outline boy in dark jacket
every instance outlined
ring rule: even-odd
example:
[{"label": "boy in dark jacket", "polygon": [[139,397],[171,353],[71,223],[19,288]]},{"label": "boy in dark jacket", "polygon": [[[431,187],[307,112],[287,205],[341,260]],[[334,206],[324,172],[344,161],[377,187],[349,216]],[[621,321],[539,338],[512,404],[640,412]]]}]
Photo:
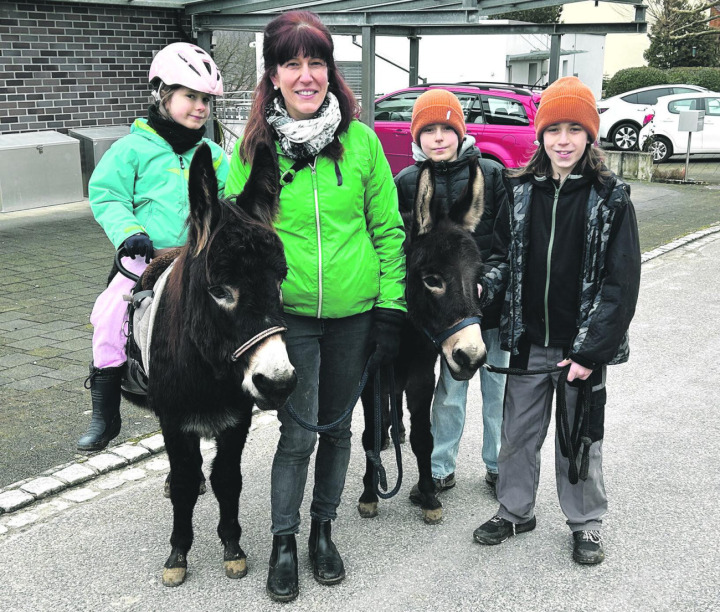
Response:
[{"label": "boy in dark jacket", "polygon": [[[481,280],[483,301],[490,302],[505,295],[500,327],[502,346],[511,351],[510,367],[533,370],[562,366],[567,368],[566,399],[570,440],[559,429],[555,445],[556,479],[560,504],[574,537],[573,559],[580,564],[598,564],[605,558],[600,530],[607,505],[602,469],[606,366],[628,360],[627,331],[637,303],[641,261],[636,217],[627,186],[609,171],[592,145],[598,134],[599,118],[591,90],[575,77],[565,77],[552,84],[544,93],[534,122],[540,146],[526,168],[511,174],[508,206],[499,212],[487,274]],[[534,509],[539,477],[541,447],[551,418],[553,393],[561,381],[559,373],[508,376],[497,487],[498,513],[474,531],[475,541],[485,544],[499,544],[515,534],[534,530],[536,523]],[[582,394],[589,394],[589,415],[582,414]]]},{"label": "boy in dark jacket", "polygon": [[[421,95],[414,105],[411,125],[413,155],[417,163],[402,170],[395,179],[398,192],[400,210],[406,222],[412,217],[419,169],[426,159],[434,161],[435,181],[434,203],[441,205],[446,212],[465,190],[469,179],[469,166],[476,163],[482,172],[484,183],[484,212],[473,234],[484,259],[489,255],[495,219],[501,206],[507,203],[507,195],[502,177],[502,166],[496,162],[483,160],[472,136],[467,135],[463,110],[457,97],[445,89],[430,89]],[[465,421],[466,400],[469,381],[458,381],[453,378],[445,362],[441,359],[441,370],[432,405],[431,426],[434,441],[431,463],[433,476],[438,492],[455,487],[455,465]],[[483,442],[482,455],[486,468],[485,480],[493,488],[497,479],[497,458],[500,447],[500,434],[505,376],[481,368],[480,378],[483,401]],[[507,366],[509,353],[500,349],[499,335],[500,303],[483,310],[482,334],[490,363],[503,367]],[[416,486],[411,493],[411,499],[420,501]]]}]

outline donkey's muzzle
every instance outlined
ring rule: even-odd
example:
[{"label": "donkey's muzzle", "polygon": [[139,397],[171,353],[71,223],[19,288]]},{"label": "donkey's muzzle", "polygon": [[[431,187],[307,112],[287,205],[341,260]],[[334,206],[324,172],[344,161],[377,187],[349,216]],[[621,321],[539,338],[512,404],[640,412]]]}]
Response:
[{"label": "donkey's muzzle", "polygon": [[297,384],[297,376],[294,369],[280,376],[276,376],[270,377],[261,372],[253,373],[252,380],[255,387],[260,394],[260,397],[256,397],[256,404],[260,410],[276,410],[281,408],[286,402],[290,395],[294,390]]}]

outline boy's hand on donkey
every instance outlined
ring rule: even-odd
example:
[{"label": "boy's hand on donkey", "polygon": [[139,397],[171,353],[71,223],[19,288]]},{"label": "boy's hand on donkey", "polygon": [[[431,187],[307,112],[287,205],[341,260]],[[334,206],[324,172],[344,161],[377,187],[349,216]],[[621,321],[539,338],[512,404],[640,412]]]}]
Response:
[{"label": "boy's hand on donkey", "polygon": [[383,367],[391,365],[398,354],[399,350],[401,330],[405,320],[405,313],[398,310],[386,308],[374,308],[373,313],[373,322],[369,339],[370,346],[374,351],[369,358],[368,365],[369,372],[372,373]]},{"label": "boy's hand on donkey", "polygon": [[123,245],[128,256],[130,256],[133,260],[137,256],[145,257],[145,263],[150,263],[154,252],[153,244],[148,235],[143,233],[139,233],[131,236],[124,241]]}]

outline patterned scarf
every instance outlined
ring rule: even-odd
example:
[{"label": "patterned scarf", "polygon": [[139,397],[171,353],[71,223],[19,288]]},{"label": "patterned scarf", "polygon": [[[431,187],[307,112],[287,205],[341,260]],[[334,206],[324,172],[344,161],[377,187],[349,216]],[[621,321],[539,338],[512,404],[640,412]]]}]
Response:
[{"label": "patterned scarf", "polygon": [[316,113],[311,119],[303,120],[296,120],[289,116],[284,104],[282,96],[275,97],[268,105],[266,109],[266,119],[278,135],[280,145],[283,153],[292,159],[296,160],[314,156],[318,154],[329,144],[333,141],[336,130],[341,120],[341,114],[338,99],[329,91],[325,99]]}]

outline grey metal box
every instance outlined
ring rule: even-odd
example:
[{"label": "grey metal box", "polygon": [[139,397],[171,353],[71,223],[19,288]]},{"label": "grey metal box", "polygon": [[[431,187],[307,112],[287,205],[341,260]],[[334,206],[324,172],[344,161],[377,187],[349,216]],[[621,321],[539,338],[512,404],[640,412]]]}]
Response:
[{"label": "grey metal box", "polygon": [[0,211],[8,212],[78,201],[83,200],[79,145],[77,140],[56,131],[42,131],[25,133],[0,135]]},{"label": "grey metal box", "polygon": [[88,186],[91,175],[101,158],[114,142],[125,135],[129,134],[130,130],[130,126],[109,126],[103,127],[72,129],[68,131],[68,135],[80,140],[80,153],[82,172],[83,194],[88,196]]}]

